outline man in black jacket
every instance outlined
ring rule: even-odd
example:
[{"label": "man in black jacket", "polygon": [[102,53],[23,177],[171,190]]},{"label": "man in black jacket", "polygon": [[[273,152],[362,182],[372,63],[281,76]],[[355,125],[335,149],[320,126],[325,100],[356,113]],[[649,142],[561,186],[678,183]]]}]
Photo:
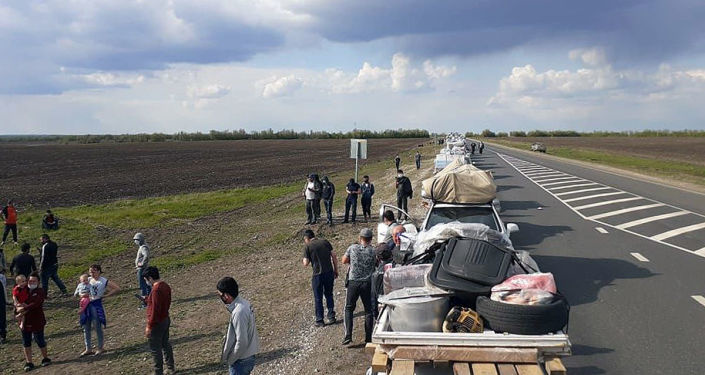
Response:
[{"label": "man in black jacket", "polygon": [[31,273],[37,269],[35,260],[33,256],[29,254],[30,246],[28,243],[23,243],[21,247],[21,253],[15,256],[12,261],[10,267],[10,272],[12,276],[23,275],[28,278]]},{"label": "man in black jacket", "polygon": [[408,213],[408,199],[411,199],[413,195],[412,184],[408,177],[404,176],[403,171],[398,169],[397,174],[396,182],[397,198],[397,207]]},{"label": "man in black jacket", "polygon": [[60,290],[62,295],[67,295],[66,287],[58,276],[58,259],[57,255],[58,251],[58,247],[56,243],[50,240],[49,236],[43,233],[40,239],[42,243],[40,263],[39,267],[41,276],[42,287],[44,290],[46,295],[48,295],[48,286],[49,278],[52,279]]},{"label": "man in black jacket", "polygon": [[327,225],[333,225],[332,216],[332,208],[335,192],[335,187],[333,183],[329,181],[329,179],[326,175],[322,179],[322,188],[321,195],[327,215]]}]

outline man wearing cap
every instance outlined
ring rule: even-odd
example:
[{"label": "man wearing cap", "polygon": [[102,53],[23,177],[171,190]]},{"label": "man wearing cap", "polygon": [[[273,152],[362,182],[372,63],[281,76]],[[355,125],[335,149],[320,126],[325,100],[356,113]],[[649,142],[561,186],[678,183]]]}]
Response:
[{"label": "man wearing cap", "polygon": [[351,245],[346,251],[342,259],[343,264],[349,264],[348,275],[346,285],[346,300],[344,324],[345,334],[342,344],[345,345],[352,343],[353,317],[353,313],[355,309],[358,298],[362,299],[365,313],[365,342],[371,342],[372,329],[373,323],[371,291],[371,278],[376,266],[376,255],[375,250],[371,243],[373,235],[372,230],[365,228],[360,231],[359,243]]},{"label": "man wearing cap", "polygon": [[151,286],[146,281],[143,276],[143,271],[146,270],[149,265],[150,257],[150,249],[146,241],[145,236],[141,233],[136,233],[133,237],[134,243],[138,248],[135,262],[135,266],[138,283],[143,301],[140,307],[140,309],[147,307],[147,306],[144,300],[151,292]]}]

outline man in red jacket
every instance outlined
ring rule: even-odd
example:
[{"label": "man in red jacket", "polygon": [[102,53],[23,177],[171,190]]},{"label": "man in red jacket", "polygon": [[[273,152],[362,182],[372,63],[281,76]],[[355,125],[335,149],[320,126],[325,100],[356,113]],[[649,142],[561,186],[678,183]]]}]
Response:
[{"label": "man in red jacket", "polygon": [[159,272],[156,267],[151,266],[142,271],[142,276],[148,284],[152,286],[151,292],[144,300],[147,306],[147,323],[145,331],[145,335],[149,340],[149,344],[154,362],[154,375],[160,375],[164,374],[164,358],[166,356],[167,374],[173,374],[175,370],[174,367],[174,360],[172,347],[169,341],[169,333],[170,323],[169,310],[171,302],[171,287],[165,282],[160,280]]},{"label": "man in red jacket", "polygon": [[10,231],[12,231],[14,244],[17,245],[18,238],[17,237],[17,212],[13,204],[13,200],[8,200],[7,205],[2,210],[2,217],[5,223],[3,237],[0,246],[4,245],[8,235]]}]

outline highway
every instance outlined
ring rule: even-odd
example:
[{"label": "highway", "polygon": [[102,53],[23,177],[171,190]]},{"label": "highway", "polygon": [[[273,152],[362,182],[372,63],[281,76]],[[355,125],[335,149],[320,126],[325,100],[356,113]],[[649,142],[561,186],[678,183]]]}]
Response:
[{"label": "highway", "polygon": [[570,374],[705,374],[705,356],[701,355],[705,340],[705,195],[691,192],[600,170],[500,147],[488,146],[483,155],[474,155],[473,160],[478,167],[492,170],[496,179],[504,223],[518,223],[521,232],[512,234],[512,241],[517,249],[529,250],[543,271],[554,273],[560,291],[566,295],[572,306],[568,333],[573,344],[573,356],[563,360]]}]

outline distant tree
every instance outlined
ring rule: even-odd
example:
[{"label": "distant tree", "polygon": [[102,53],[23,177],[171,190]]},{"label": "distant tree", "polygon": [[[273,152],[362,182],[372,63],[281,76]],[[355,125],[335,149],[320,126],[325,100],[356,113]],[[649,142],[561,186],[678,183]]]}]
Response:
[{"label": "distant tree", "polygon": [[496,134],[490,130],[488,129],[486,129],[482,131],[481,134],[482,137],[496,137]]},{"label": "distant tree", "polygon": [[510,135],[506,132],[499,132],[495,135],[498,137],[507,137]]},{"label": "distant tree", "polygon": [[522,131],[511,131],[510,134],[510,136],[515,137],[526,137],[526,132]]}]

